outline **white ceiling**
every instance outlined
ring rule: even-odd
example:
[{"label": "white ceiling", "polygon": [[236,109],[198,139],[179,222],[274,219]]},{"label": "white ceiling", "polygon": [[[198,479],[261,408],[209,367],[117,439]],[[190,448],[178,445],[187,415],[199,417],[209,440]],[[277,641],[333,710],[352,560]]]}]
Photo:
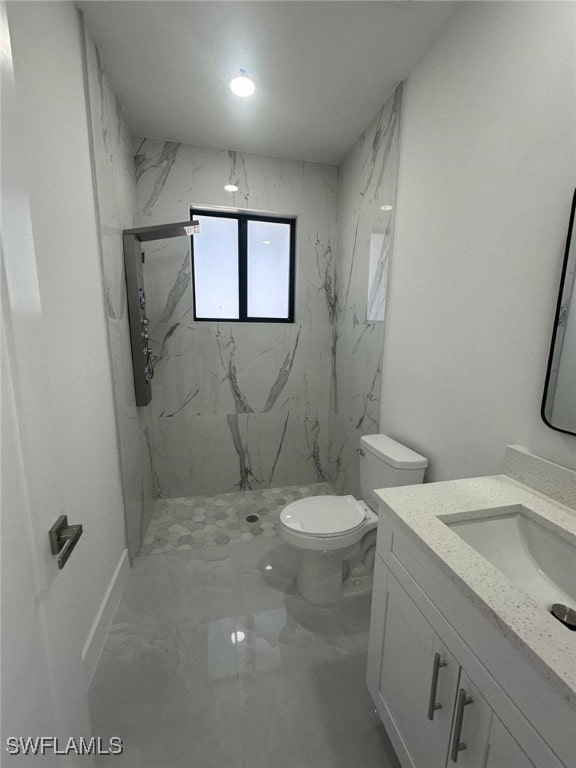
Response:
[{"label": "white ceiling", "polygon": [[[102,1],[92,0],[78,3],[99,46],[106,67],[114,83],[132,131],[139,136],[290,158],[339,164],[398,82],[408,75],[434,41],[460,4],[453,2],[388,2],[296,1],[260,0],[239,2],[183,0],[176,2],[156,0]],[[228,83],[241,67],[247,70],[256,84],[256,94],[247,100],[232,95]]]}]

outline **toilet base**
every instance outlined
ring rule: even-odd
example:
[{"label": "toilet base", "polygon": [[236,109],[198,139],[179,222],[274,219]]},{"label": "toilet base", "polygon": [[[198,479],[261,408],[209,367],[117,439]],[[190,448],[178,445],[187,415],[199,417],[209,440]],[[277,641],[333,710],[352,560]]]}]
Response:
[{"label": "toilet base", "polygon": [[299,593],[309,602],[316,605],[332,605],[342,602],[343,598],[342,589],[343,579],[344,557],[346,550],[337,550],[339,551],[317,552],[301,551],[301,557],[297,577],[297,585]]},{"label": "toilet base", "polygon": [[297,577],[297,588],[302,597],[311,604],[321,606],[336,605],[351,597],[371,591],[376,542],[377,516],[364,501],[354,501],[363,508],[364,518],[361,525],[342,534],[326,536],[303,534],[292,524],[285,525],[282,516],[292,505],[286,507],[281,516],[280,534],[285,543],[299,553],[300,559]]},{"label": "toilet base", "polygon": [[301,557],[297,577],[297,587],[300,594],[311,604],[322,606],[336,605],[350,598],[368,593],[372,590],[373,570],[376,530],[367,533],[360,543],[335,551],[300,551]]},{"label": "toilet base", "polygon": [[345,581],[342,586],[342,597],[343,601],[347,600],[371,593],[373,584],[373,574],[367,574],[359,577],[352,576]]}]

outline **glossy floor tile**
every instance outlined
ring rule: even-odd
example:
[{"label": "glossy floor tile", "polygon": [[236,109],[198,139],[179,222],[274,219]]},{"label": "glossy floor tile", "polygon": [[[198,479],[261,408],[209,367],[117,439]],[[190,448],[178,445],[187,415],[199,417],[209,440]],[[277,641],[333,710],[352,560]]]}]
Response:
[{"label": "glossy floor tile", "polygon": [[359,597],[337,608],[324,609],[308,605],[295,590],[296,555],[277,538],[259,536],[238,546],[224,545],[136,558],[89,693],[94,735],[108,738],[113,735],[122,738],[126,749],[121,757],[100,759],[110,765],[146,768],[397,768],[398,764],[368,694],[364,683],[370,596]]},{"label": "glossy floor tile", "polygon": [[274,537],[281,510],[290,502],[309,496],[330,494],[334,492],[328,483],[288,486],[278,488],[226,493],[210,497],[202,496],[180,498],[160,499],[155,503],[154,511],[139,554],[155,554],[177,550],[185,550],[251,541],[255,536]]}]

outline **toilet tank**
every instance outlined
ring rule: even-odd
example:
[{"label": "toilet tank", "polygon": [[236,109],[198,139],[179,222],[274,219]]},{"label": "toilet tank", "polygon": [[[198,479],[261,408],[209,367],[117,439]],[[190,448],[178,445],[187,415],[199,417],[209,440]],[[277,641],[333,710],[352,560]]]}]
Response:
[{"label": "toilet tank", "polygon": [[389,487],[418,484],[422,483],[428,460],[424,457],[385,435],[381,434],[364,436],[360,438],[360,481],[362,496],[364,500],[374,511],[378,511],[378,504],[379,500],[374,493],[375,489]]}]

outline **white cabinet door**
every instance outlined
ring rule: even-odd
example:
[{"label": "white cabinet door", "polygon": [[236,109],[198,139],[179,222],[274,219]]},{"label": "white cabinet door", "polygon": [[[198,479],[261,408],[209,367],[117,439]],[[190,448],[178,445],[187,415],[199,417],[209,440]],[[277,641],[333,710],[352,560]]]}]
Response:
[{"label": "white cabinet door", "polygon": [[495,715],[493,715],[488,748],[488,753],[485,768],[535,768],[533,763],[529,760],[527,756],[500,721]]},{"label": "white cabinet door", "polygon": [[400,735],[406,746],[413,764],[419,768],[440,768],[446,764],[454,700],[458,684],[459,666],[453,656],[449,654],[417,607],[392,574],[388,573],[387,602],[380,683],[379,690]]},{"label": "white cabinet door", "polygon": [[463,670],[461,670],[457,696],[455,704],[454,718],[448,760],[448,768],[484,768],[487,752],[492,710]]}]

